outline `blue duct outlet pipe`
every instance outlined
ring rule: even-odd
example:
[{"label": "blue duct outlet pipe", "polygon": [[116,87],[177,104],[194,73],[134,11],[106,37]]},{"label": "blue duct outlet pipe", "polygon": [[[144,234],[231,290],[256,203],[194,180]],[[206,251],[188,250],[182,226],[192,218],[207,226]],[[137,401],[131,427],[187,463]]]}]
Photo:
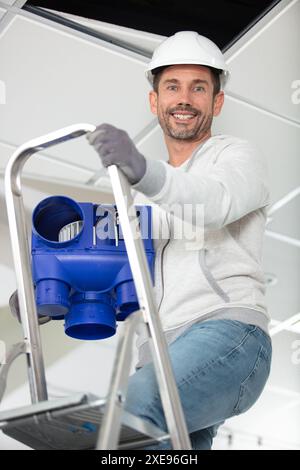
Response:
[{"label": "blue duct outlet pipe", "polygon": [[[119,224],[116,205],[95,205],[91,203],[79,203],[65,196],[54,196],[45,199],[38,204],[33,213],[32,220],[32,268],[38,314],[65,320],[65,333],[74,338],[88,340],[108,338],[116,333],[117,321],[125,320],[128,315],[139,308],[138,301],[121,228]],[[154,283],[154,261],[155,255],[152,238],[151,213],[151,206],[136,206],[139,225],[152,278]]]}]

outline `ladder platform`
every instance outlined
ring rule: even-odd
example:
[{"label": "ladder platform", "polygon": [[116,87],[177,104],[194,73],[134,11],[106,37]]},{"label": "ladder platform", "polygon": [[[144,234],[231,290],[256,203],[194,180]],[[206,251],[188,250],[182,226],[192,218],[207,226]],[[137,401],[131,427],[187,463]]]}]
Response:
[{"label": "ladder platform", "polygon": [[[103,418],[106,401],[90,394],[77,394],[77,395],[41,402],[28,406],[0,412],[0,429],[7,435],[36,450],[92,450],[96,448],[98,434]],[[169,438],[169,435],[150,423],[123,410],[121,421],[121,429],[118,449],[137,449],[158,443]]]}]

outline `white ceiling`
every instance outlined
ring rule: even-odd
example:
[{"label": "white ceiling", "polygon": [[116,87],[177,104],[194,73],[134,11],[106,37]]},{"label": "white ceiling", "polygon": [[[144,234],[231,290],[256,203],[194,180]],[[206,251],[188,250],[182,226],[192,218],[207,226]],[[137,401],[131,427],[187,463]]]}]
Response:
[{"label": "white ceiling", "polygon": [[[6,86],[6,104],[0,104],[0,171],[2,175],[8,159],[16,147],[30,139],[73,123],[82,122],[98,123],[109,122],[127,130],[148,158],[166,158],[162,135],[148,108],[147,95],[149,88],[144,76],[145,57],[20,10],[15,6],[6,13],[6,6],[15,2],[0,2],[0,79]],[[300,0],[283,0],[231,48],[226,54],[232,74],[224,110],[213,126],[215,132],[235,135],[246,138],[255,143],[268,159],[271,194],[274,203],[299,186],[300,166],[299,154],[300,142],[300,104],[294,104],[292,97],[294,80],[299,79],[300,61],[299,49],[300,39]],[[271,376],[264,394],[255,407],[244,415],[229,421],[225,425],[236,433],[247,432],[252,436],[263,435],[278,446],[286,442],[292,447],[300,444],[299,422],[300,406],[300,364],[295,364],[292,359],[294,341],[300,338],[296,332],[284,331],[274,336],[274,358]],[[99,190],[109,191],[109,184],[96,155],[83,138],[47,150],[33,157],[25,167],[26,187],[24,198],[29,216],[36,203],[46,195],[59,193],[77,195],[78,200],[107,200],[108,196]],[[266,236],[264,254],[264,270],[277,276],[278,282],[267,290],[268,307],[275,322],[284,320],[300,311],[300,248]],[[117,38],[151,51],[162,38],[138,31],[67,15],[74,20]],[[300,240],[299,196],[274,213],[267,229]],[[0,264],[13,273],[3,194],[0,190]],[[7,271],[0,271],[0,279],[4,293],[2,303],[7,301],[11,288]],[[89,387],[89,382],[83,378],[82,383]],[[56,367],[65,367],[63,362]]]}]

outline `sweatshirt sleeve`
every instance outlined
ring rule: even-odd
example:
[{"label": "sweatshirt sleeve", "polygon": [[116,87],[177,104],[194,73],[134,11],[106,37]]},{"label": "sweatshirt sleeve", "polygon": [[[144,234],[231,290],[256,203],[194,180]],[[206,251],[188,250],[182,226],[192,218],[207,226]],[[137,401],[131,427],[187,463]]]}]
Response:
[{"label": "sweatshirt sleeve", "polygon": [[[241,141],[233,143],[224,148],[209,171],[202,174],[200,168],[198,173],[187,173],[182,169],[170,166],[165,162],[160,160],[156,161],[147,160],[147,169],[142,179],[133,186],[134,189],[145,194],[152,202],[165,207],[188,204],[196,211],[196,204],[203,204],[204,218],[204,226],[209,229],[216,230],[241,218],[251,212],[269,204],[269,191],[267,181],[267,169],[266,162],[252,146],[246,141]],[[196,216],[191,222],[197,224]]]}]

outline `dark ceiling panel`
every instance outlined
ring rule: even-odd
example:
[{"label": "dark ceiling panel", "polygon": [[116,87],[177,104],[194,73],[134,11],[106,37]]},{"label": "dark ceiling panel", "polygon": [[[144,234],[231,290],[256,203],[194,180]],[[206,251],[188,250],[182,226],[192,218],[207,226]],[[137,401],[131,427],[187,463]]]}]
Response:
[{"label": "dark ceiling panel", "polygon": [[29,0],[26,5],[38,6],[102,21],[166,36],[170,35],[180,30],[195,30],[216,42],[220,48],[224,49],[245,31],[278,1],[268,0],[211,0],[207,2],[197,2],[188,0],[82,0]]}]

